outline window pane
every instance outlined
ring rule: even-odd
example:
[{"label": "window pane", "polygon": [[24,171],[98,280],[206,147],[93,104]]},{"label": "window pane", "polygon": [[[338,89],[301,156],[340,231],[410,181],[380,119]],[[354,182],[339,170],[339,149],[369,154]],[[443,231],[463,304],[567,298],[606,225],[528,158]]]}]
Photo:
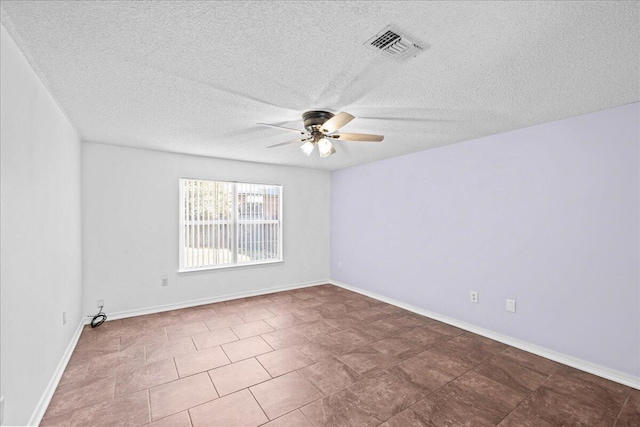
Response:
[{"label": "window pane", "polygon": [[180,180],[181,186],[181,232],[180,269],[186,270],[281,260],[281,211],[281,187],[272,185],[195,180]]},{"label": "window pane", "polygon": [[238,264],[280,259],[279,242],[280,231],[279,215],[280,187],[276,186],[253,184],[237,184],[238,206]]}]

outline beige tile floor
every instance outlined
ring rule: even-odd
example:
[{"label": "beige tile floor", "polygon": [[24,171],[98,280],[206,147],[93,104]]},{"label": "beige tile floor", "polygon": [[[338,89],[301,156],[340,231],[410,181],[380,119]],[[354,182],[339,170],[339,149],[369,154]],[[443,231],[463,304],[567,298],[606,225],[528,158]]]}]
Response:
[{"label": "beige tile floor", "polygon": [[465,331],[329,284],[303,289],[108,322],[95,329],[85,328],[41,425],[78,426],[297,426],[379,426],[391,427],[432,426],[640,426],[640,392]]}]

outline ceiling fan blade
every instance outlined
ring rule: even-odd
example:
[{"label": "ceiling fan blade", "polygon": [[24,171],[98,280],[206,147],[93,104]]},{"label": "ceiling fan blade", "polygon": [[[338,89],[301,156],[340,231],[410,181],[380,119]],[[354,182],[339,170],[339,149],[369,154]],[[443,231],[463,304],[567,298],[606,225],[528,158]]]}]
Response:
[{"label": "ceiling fan blade", "polygon": [[345,141],[352,141],[373,142],[379,142],[385,139],[383,135],[364,134],[358,133],[343,133],[331,135],[332,138]]},{"label": "ceiling fan blade", "polygon": [[457,119],[450,119],[430,118],[408,117],[385,117],[363,116],[358,116],[358,120],[359,119],[382,121],[395,121],[418,122],[460,122],[463,120]]},{"label": "ceiling fan blade", "polygon": [[294,140],[293,140],[277,144],[266,147],[268,148],[272,148],[287,145],[295,143],[300,142],[306,141],[306,139],[296,139]]},{"label": "ceiling fan blade", "polygon": [[274,128],[288,131],[298,133],[303,135],[308,133],[306,131],[302,131],[297,129],[290,128],[277,125],[268,124],[264,123],[256,123],[259,125]]},{"label": "ceiling fan blade", "polygon": [[[363,62],[358,57],[357,62],[343,61],[342,70],[337,70],[336,79],[332,79],[329,84],[321,94],[315,100],[314,104],[338,109],[353,105],[360,99],[364,97],[390,79],[397,75],[397,63],[390,61],[382,55],[377,56],[373,56],[369,61]],[[338,66],[338,62],[335,62],[331,65]]]},{"label": "ceiling fan blade", "polygon": [[345,112],[341,112],[336,115],[330,119],[325,122],[322,126],[322,131],[326,133],[330,133],[335,131],[339,129],[354,119],[354,116]]},{"label": "ceiling fan blade", "polygon": [[[184,93],[186,90],[196,96],[200,96],[210,100],[211,90],[217,95],[221,92],[231,95],[241,102],[246,100],[256,103],[289,111],[297,111],[305,105],[303,104],[298,107],[292,106],[284,106],[265,100],[253,95],[230,89],[219,84],[215,84],[211,81],[204,80],[181,74],[173,70],[168,70],[154,64],[135,61],[137,65],[145,67],[150,75],[149,77],[156,85],[160,85]],[[130,60],[124,60],[129,64]],[[199,86],[194,89],[194,85]],[[294,95],[298,95],[297,91]]]}]

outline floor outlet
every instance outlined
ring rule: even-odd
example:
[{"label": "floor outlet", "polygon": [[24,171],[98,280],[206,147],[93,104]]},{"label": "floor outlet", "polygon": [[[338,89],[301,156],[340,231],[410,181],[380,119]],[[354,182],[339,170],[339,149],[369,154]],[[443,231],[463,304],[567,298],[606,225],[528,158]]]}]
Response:
[{"label": "floor outlet", "polygon": [[515,313],[516,311],[516,302],[515,300],[507,299],[506,302],[506,311]]},{"label": "floor outlet", "polygon": [[470,301],[474,303],[478,303],[478,292],[474,291],[471,291],[470,294]]},{"label": "floor outlet", "polygon": [[162,279],[162,286],[167,286],[169,285],[169,281],[167,276],[163,276]]}]

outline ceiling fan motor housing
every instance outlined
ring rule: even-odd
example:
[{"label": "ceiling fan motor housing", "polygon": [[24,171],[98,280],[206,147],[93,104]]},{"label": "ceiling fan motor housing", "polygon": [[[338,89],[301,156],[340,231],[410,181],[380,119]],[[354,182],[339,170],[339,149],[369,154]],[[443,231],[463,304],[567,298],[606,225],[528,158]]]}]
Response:
[{"label": "ceiling fan motor housing", "polygon": [[320,111],[312,110],[312,111],[303,112],[302,116],[305,128],[311,133],[316,130],[323,124],[328,120],[335,116],[333,113],[325,111]]}]

